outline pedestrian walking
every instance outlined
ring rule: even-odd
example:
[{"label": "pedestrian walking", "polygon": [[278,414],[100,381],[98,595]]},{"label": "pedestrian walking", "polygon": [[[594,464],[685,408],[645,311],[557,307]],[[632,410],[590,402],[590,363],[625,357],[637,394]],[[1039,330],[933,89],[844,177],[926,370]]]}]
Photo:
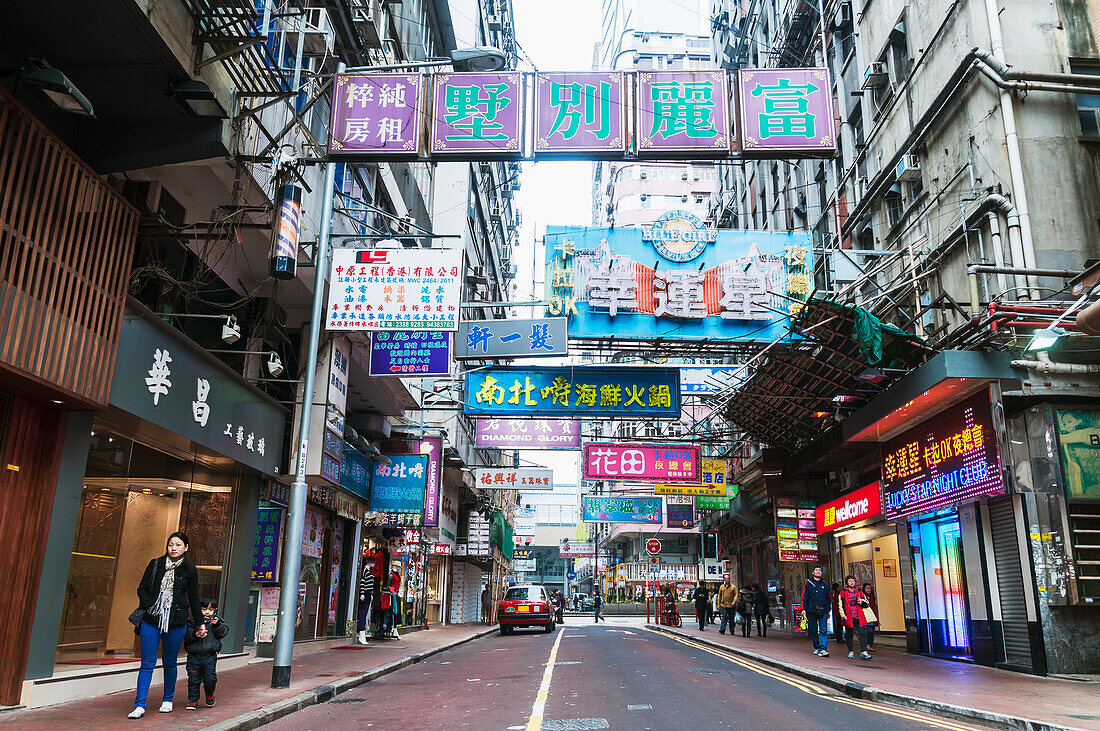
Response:
[{"label": "pedestrian walking", "polygon": [[752,620],[753,593],[749,585],[747,584],[740,589],[736,607],[739,621],[741,628],[741,635],[748,638]]},{"label": "pedestrian walking", "polygon": [[845,588],[840,592],[839,605],[841,618],[845,628],[845,637],[848,650],[848,659],[854,659],[853,636],[859,638],[860,650],[860,659],[869,660],[873,658],[866,649],[866,630],[868,617],[865,613],[870,607],[870,602],[858,586],[854,576],[849,575],[845,579]]},{"label": "pedestrian walking", "polygon": [[492,603],[490,586],[487,582],[481,594],[481,601],[482,621],[488,624],[491,620],[491,607]]},{"label": "pedestrian walking", "polygon": [[807,620],[808,629],[815,655],[823,657],[830,656],[827,650],[828,632],[827,620],[832,607],[830,586],[822,579],[824,573],[822,566],[816,566],[813,570],[803,589],[802,596],[803,613]]},{"label": "pedestrian walking", "polygon": [[215,705],[215,689],[217,681],[216,664],[218,655],[223,647],[221,641],[228,633],[229,627],[217,614],[218,605],[216,599],[210,596],[204,596],[200,601],[201,616],[197,618],[193,617],[188,622],[185,637],[185,648],[187,652],[186,668],[188,677],[188,699],[187,710],[196,710],[200,694],[200,686],[205,692],[205,702],[208,707]]},{"label": "pedestrian walking", "polygon": [[831,586],[831,597],[832,603],[831,607],[832,615],[832,626],[837,644],[845,642],[843,622],[842,623],[839,607],[839,597],[843,586],[839,583],[834,582]]},{"label": "pedestrian walking", "polygon": [[700,631],[704,631],[707,620],[707,615],[709,608],[709,593],[703,580],[699,580],[697,586],[694,590],[692,596],[694,601],[697,621],[698,620]]},{"label": "pedestrian walking", "polygon": [[140,639],[141,657],[134,708],[127,718],[136,719],[145,715],[147,699],[154,669],[157,663],[159,646],[163,673],[163,699],[159,711],[166,714],[172,711],[177,669],[177,658],[184,637],[189,616],[200,617],[201,613],[197,570],[185,557],[190,543],[184,532],[174,532],[168,538],[165,555],[150,561],[137,588],[139,607],[131,616]]},{"label": "pedestrian walking", "polygon": [[555,609],[556,621],[559,623],[564,624],[564,611],[566,603],[565,599],[560,590],[555,590],[552,600]]},{"label": "pedestrian walking", "polygon": [[731,636],[734,632],[735,624],[736,624],[734,615],[739,593],[737,588],[731,584],[731,578],[729,573],[723,574],[723,581],[718,590],[718,603],[721,619],[719,633],[724,635],[728,623]]},{"label": "pedestrian walking", "polygon": [[359,596],[359,607],[357,619],[358,642],[363,645],[367,645],[366,631],[369,623],[376,584],[376,580],[373,571],[377,564],[373,561],[367,561],[364,556],[358,590]]},{"label": "pedestrian walking", "polygon": [[606,621],[601,614],[601,609],[603,601],[601,594],[596,592],[593,599],[594,613],[594,619],[596,624],[602,619]]},{"label": "pedestrian walking", "polygon": [[762,637],[766,637],[767,627],[767,618],[770,613],[769,601],[766,592],[762,590],[758,583],[753,583],[752,588],[754,593],[753,612],[756,624],[756,635]]},{"label": "pedestrian walking", "polygon": [[710,589],[710,604],[708,610],[708,624],[717,624],[716,618],[718,615],[718,585],[716,585]]},{"label": "pedestrian walking", "polygon": [[875,616],[875,620],[868,622],[866,627],[867,647],[867,652],[875,652],[874,641],[876,629],[879,623],[877,616],[878,609],[877,606],[877,601],[872,583],[864,583],[862,587],[863,592],[870,603],[870,609]]}]

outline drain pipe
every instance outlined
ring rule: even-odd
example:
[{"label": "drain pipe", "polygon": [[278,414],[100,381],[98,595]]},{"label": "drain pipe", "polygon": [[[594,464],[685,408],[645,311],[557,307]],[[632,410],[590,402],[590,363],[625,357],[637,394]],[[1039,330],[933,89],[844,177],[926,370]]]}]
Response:
[{"label": "drain pipe", "polygon": [[1022,368],[1042,374],[1073,375],[1087,375],[1100,374],[1100,365],[1090,364],[1081,364],[1059,363],[1052,362],[1046,352],[1039,352],[1037,360],[1011,360],[1011,366],[1018,368]]}]

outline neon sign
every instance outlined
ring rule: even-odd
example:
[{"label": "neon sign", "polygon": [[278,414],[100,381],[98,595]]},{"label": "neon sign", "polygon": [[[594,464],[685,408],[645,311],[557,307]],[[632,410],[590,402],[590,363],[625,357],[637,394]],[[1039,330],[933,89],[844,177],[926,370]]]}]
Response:
[{"label": "neon sign", "polygon": [[896,520],[967,501],[982,496],[1002,493],[1004,489],[997,446],[993,436],[992,414],[988,392],[982,392],[942,412],[884,445],[882,464],[883,511],[889,521]]}]

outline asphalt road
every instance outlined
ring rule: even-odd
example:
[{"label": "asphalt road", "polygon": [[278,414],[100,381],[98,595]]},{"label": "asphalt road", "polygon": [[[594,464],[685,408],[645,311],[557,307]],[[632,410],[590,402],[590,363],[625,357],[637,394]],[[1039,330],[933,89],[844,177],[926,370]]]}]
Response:
[{"label": "asphalt road", "polygon": [[292,714],[271,726],[299,731],[345,728],[403,729],[418,728],[571,731],[594,729],[774,728],[807,731],[815,729],[969,729],[973,726],[887,705],[854,700],[828,689],[739,658],[647,630],[622,619],[594,625],[589,618],[569,617],[565,626],[550,634],[522,630],[504,638],[496,635],[472,642],[376,680],[326,703]]}]

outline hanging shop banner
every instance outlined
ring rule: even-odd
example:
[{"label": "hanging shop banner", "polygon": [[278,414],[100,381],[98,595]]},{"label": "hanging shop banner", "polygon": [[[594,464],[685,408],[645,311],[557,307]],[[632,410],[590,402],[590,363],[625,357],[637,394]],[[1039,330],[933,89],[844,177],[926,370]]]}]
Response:
[{"label": "hanging shop banner", "polygon": [[522,156],[523,106],[522,74],[514,72],[493,73],[441,73],[434,76],[433,112],[430,121],[432,153],[438,155],[476,155],[487,158],[518,157]]},{"label": "hanging shop banner", "polygon": [[376,249],[372,250],[334,249],[332,259],[326,326],[328,330],[382,331],[387,330],[451,331],[457,329],[462,281],[459,275],[462,265],[462,251],[458,249]]},{"label": "hanging shop banner", "polygon": [[535,535],[536,523],[536,516],[534,508],[526,508],[518,507],[514,509],[513,526],[513,536],[524,537],[522,536],[532,537]]},{"label": "hanging shop banner", "polygon": [[813,501],[788,497],[776,497],[774,501],[775,505],[775,520],[778,543],[779,560],[784,561],[817,562],[821,560],[818,543],[818,535],[816,525],[816,506]]},{"label": "hanging shop banner", "polygon": [[325,523],[325,516],[317,511],[307,508],[306,513],[301,545],[301,556],[312,558],[321,558],[323,554]]},{"label": "hanging shop banner", "polygon": [[882,514],[880,485],[877,481],[835,500],[820,506],[816,510],[816,527],[819,534],[834,530],[866,520],[877,517]]},{"label": "hanging shop banner", "polygon": [[251,575],[251,582],[278,582],[278,571],[283,510],[278,508],[260,507],[258,511]]},{"label": "hanging shop banner", "polygon": [[549,469],[493,467],[475,468],[474,473],[475,486],[482,489],[493,490],[491,489],[530,491],[551,491],[553,487],[553,471]]},{"label": "hanging shop banner", "polygon": [[391,464],[381,461],[374,464],[371,487],[370,510],[396,514],[421,514],[424,506],[424,499],[428,468],[428,457],[417,455],[395,455],[387,455]]},{"label": "hanging shop banner", "polygon": [[536,157],[587,153],[586,157],[614,154],[620,157],[627,149],[625,79],[622,72],[582,72],[578,73],[535,73],[535,134],[534,153]]},{"label": "hanging shop banner", "polygon": [[583,496],[583,521],[588,522],[650,524],[660,525],[662,521],[662,498],[640,498]]},{"label": "hanging shop banner", "polygon": [[719,230],[707,228],[696,215],[683,211],[666,212],[650,227],[617,227],[613,229],[549,226],[546,232],[548,315],[567,315],[570,338],[590,338],[688,340],[737,338],[743,340],[771,341],[785,334],[789,318],[799,311],[810,290],[812,271],[811,237],[810,233]]},{"label": "hanging shop banner", "polygon": [[590,558],[594,557],[596,551],[594,542],[580,542],[566,541],[560,544],[559,551],[560,558]]},{"label": "hanging shop banner", "polygon": [[696,506],[698,510],[715,511],[728,511],[730,508],[730,497],[697,496],[696,499]]},{"label": "hanging shop banner", "polygon": [[430,527],[439,526],[440,502],[440,493],[442,485],[442,455],[443,449],[441,437],[424,437],[419,439],[391,440],[383,441],[378,447],[385,453],[419,455],[426,456],[428,460],[427,480],[424,501],[424,525]]},{"label": "hanging shop banner", "polygon": [[620,417],[632,419],[663,418],[678,419],[681,413],[679,371],[673,368],[605,367],[586,366],[529,368],[500,366],[466,373],[463,412],[471,415],[601,417]]},{"label": "hanging shop banner", "polygon": [[334,78],[329,154],[365,153],[392,158],[414,158],[418,155],[421,125],[421,112],[424,106],[421,78],[419,74],[337,74]]},{"label": "hanging shop banner", "polygon": [[762,156],[782,152],[833,152],[836,148],[831,81],[825,68],[777,68],[773,69],[746,69],[739,72],[738,83],[741,147],[746,156]]},{"label": "hanging shop banner", "polygon": [[656,484],[655,489],[655,494],[674,495],[686,495],[722,497],[727,495],[727,482],[728,464],[726,460],[703,459],[701,467],[701,481],[698,485],[684,484]]},{"label": "hanging shop banner", "polygon": [[561,357],[568,354],[567,318],[562,317],[531,320],[510,319],[504,320],[477,320],[460,322],[456,336],[455,358],[459,360],[549,356]]},{"label": "hanging shop banner", "polygon": [[446,332],[397,331],[393,332],[372,332],[369,365],[369,375],[373,377],[425,377],[450,375],[451,335]]},{"label": "hanging shop banner", "polygon": [[727,82],[727,73],[722,70],[700,70],[696,71],[638,71],[637,76],[636,105],[636,128],[639,156],[659,156],[670,153],[691,153],[693,157],[728,156],[731,149],[731,134],[730,97]]},{"label": "hanging shop banner", "polygon": [[692,503],[681,503],[669,502],[666,506],[666,526],[672,528],[689,528],[694,527],[695,523],[694,506]]},{"label": "hanging shop banner", "polygon": [[945,410],[883,445],[882,452],[882,481],[883,511],[888,521],[893,521],[970,501],[982,496],[1000,494],[1005,491],[996,441],[989,392],[983,391]]},{"label": "hanging shop banner", "polygon": [[735,366],[679,366],[682,392],[685,396],[694,394],[713,395],[738,384],[741,380],[740,375],[745,373],[745,369]]},{"label": "hanging shop banner", "polygon": [[1065,487],[1068,498],[1100,498],[1100,410],[1070,410],[1056,409],[1054,412],[1057,429]]},{"label": "hanging shop banner", "polygon": [[554,449],[575,449],[580,447],[580,421],[575,419],[516,419],[480,418],[476,420],[475,448],[500,448],[519,447],[525,449],[549,450]]},{"label": "hanging shop banner", "polygon": [[353,447],[345,443],[340,464],[339,481],[340,487],[346,491],[360,497],[365,500],[370,500],[370,483],[371,467],[370,462],[366,457]]},{"label": "hanging shop banner", "polygon": [[699,483],[702,472],[700,448],[684,445],[607,443],[589,442],[583,445],[583,478],[591,480],[628,480],[635,481]]}]

